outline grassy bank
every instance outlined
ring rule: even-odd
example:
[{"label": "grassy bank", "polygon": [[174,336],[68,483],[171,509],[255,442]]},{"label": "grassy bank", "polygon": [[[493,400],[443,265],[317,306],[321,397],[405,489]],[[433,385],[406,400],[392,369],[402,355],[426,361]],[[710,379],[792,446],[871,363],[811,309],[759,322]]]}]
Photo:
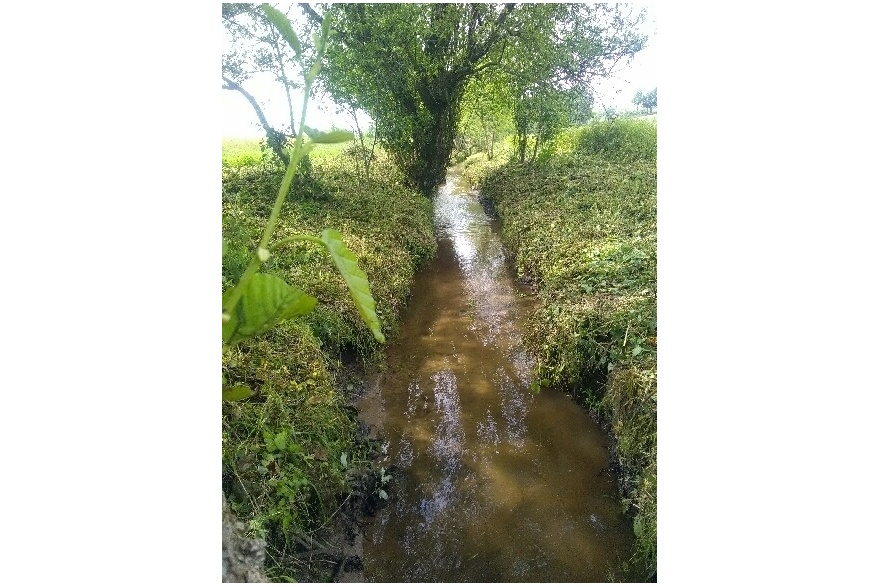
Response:
[{"label": "grassy bank", "polygon": [[[329,262],[324,249],[311,243],[297,242],[275,253],[264,269],[319,299],[316,309],[306,317],[284,322],[264,335],[234,348],[223,357],[223,373],[229,383],[248,383],[258,394],[242,402],[224,402],[222,415],[223,453],[223,488],[233,510],[248,525],[253,536],[267,539],[267,573],[271,581],[315,579],[323,555],[314,541],[317,530],[327,527],[351,488],[351,481],[369,466],[369,448],[358,439],[356,417],[349,408],[338,378],[343,356],[373,363],[381,360],[381,350],[359,316],[343,280]],[[297,179],[275,232],[277,240],[296,233],[316,235],[327,227],[338,230],[368,276],[385,336],[393,335],[416,269],[435,252],[431,203],[418,193],[402,188],[402,179],[386,159],[380,157],[367,180],[345,153],[351,144],[319,146],[311,154],[311,177]],[[228,247],[223,264],[223,291],[237,281],[254,250],[277,193],[284,169],[261,155],[257,141],[224,141],[223,168],[223,235]]]},{"label": "grassy bank", "polygon": [[527,341],[537,356],[540,377],[548,383],[575,390],[584,403],[597,410],[614,433],[626,508],[633,515],[637,546],[632,571],[643,580],[656,574],[656,341],[656,125],[651,121],[618,120],[613,123],[599,123],[564,132],[532,164],[520,165],[509,161],[510,149],[490,161],[480,154],[465,161],[465,174],[493,204],[503,224],[503,241],[516,256],[518,274],[532,278],[543,303],[528,325]]}]

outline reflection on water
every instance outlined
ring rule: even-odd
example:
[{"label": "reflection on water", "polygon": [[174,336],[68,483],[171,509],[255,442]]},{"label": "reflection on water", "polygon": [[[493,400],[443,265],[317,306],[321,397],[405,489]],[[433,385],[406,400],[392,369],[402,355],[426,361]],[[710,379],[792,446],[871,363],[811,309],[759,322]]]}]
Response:
[{"label": "reflection on water", "polygon": [[582,409],[561,393],[547,389],[536,395],[530,392],[532,363],[521,341],[522,324],[533,302],[511,277],[499,238],[478,202],[453,170],[435,200],[435,220],[440,237],[438,256],[418,277],[399,341],[389,349],[389,371],[376,378],[360,405],[362,419],[380,436],[388,440],[388,465],[398,465],[390,503],[365,530],[364,559],[366,580],[386,582],[537,582],[606,581],[610,567],[628,555],[632,537],[620,510],[614,479],[609,474],[608,439]]}]

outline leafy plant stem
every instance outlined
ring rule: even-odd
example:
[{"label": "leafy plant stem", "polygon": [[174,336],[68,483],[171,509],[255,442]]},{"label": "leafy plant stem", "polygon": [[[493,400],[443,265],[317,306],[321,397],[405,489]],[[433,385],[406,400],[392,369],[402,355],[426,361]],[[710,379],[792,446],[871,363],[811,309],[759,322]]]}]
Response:
[{"label": "leafy plant stem", "polygon": [[314,242],[320,244],[324,247],[326,247],[325,243],[319,238],[308,235],[296,235],[294,236],[288,237],[278,241],[269,247],[268,250],[273,252],[282,246],[291,242],[298,241],[305,241]]},{"label": "leafy plant stem", "polygon": [[279,218],[281,210],[289,192],[298,167],[306,151],[303,147],[303,128],[305,124],[311,85],[307,79],[304,91],[304,98],[299,127],[300,131],[297,136],[288,167],[281,185],[269,219],[264,229],[262,237],[255,253],[223,310],[227,314],[232,312],[240,300],[244,290],[243,286],[251,276],[257,272],[263,263],[259,256],[259,249],[266,249]]}]

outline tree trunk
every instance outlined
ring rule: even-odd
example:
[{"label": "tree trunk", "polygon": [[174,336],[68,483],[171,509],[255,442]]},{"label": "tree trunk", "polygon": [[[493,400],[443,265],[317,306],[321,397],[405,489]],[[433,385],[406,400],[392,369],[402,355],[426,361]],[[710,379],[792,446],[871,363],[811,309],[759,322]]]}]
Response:
[{"label": "tree trunk", "polygon": [[427,126],[417,130],[414,140],[414,159],[405,170],[410,186],[416,189],[429,198],[435,196],[436,188],[445,181],[446,169],[453,149],[456,126],[458,99],[456,99],[432,112],[432,119]]}]

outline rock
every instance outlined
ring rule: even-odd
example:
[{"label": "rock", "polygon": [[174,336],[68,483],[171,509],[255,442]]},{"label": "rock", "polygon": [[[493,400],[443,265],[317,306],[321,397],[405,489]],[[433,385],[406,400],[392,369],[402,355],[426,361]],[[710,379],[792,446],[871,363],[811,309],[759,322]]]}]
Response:
[{"label": "rock", "polygon": [[222,581],[236,583],[268,582],[264,574],[265,554],[265,541],[246,537],[244,523],[237,519],[229,507],[225,497],[223,495],[222,526]]}]

